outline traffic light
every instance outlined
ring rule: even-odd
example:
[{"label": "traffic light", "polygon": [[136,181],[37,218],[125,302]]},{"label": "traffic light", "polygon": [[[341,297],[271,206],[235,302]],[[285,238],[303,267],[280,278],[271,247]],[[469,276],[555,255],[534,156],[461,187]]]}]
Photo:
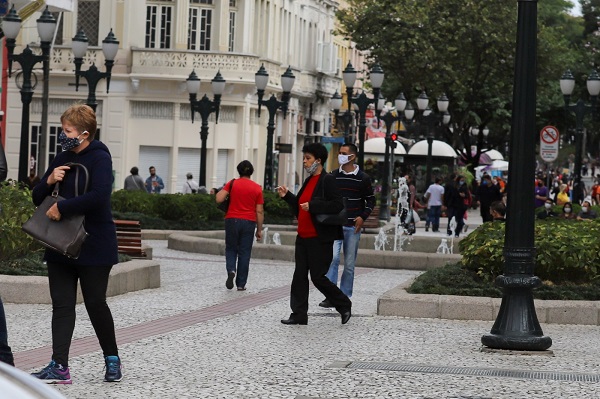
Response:
[{"label": "traffic light", "polygon": [[397,146],[398,134],[396,133],[391,133],[390,135],[390,139],[389,146],[393,149],[395,149]]}]

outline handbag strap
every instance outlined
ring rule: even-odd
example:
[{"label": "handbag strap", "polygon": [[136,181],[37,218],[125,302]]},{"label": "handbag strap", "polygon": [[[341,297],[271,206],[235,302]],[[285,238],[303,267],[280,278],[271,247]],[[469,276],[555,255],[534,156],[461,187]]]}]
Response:
[{"label": "handbag strap", "polygon": [[[79,169],[82,168],[85,173],[85,184],[83,194],[87,193],[89,182],[89,173],[87,168],[83,164],[70,162],[63,166],[75,167],[76,171],[75,184],[75,196],[79,196]],[[52,192],[52,197],[57,197],[59,191],[60,185],[57,181]]]},{"label": "handbag strap", "polygon": [[235,179],[232,179],[230,184],[230,188],[228,196],[229,195],[230,197],[232,190],[232,189]]}]

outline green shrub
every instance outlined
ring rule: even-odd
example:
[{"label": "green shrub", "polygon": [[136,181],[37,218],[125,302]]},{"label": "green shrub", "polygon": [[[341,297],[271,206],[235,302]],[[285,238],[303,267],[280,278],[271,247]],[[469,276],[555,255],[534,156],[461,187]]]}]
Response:
[{"label": "green shrub", "polygon": [[[153,229],[179,229],[190,230],[221,229],[224,225],[224,213],[217,208],[214,195],[194,195],[172,194],[150,195],[144,192],[120,190],[112,194],[112,207],[114,219],[139,220],[144,228]],[[264,191],[265,223],[274,224],[291,224],[292,217],[287,203],[279,198],[278,193]]]},{"label": "green shrub", "polygon": [[[598,276],[598,263],[600,259],[600,221],[580,221],[551,219],[537,222],[535,226],[535,245],[536,249],[535,266],[535,274],[542,279],[556,284],[571,283],[579,284],[593,282]],[[504,223],[500,222],[485,223],[461,241],[459,247],[463,257],[461,263],[463,267],[478,274],[483,280],[491,282],[503,272]]]},{"label": "green shrub", "polygon": [[35,208],[32,202],[30,189],[21,189],[13,186],[7,183],[0,183],[0,260],[10,259],[20,257],[31,252],[40,251],[42,247],[35,241],[22,231],[21,227],[23,223],[31,217]]},{"label": "green shrub", "polygon": [[[406,290],[410,293],[420,294],[456,295],[469,296],[502,297],[502,290],[496,287],[493,282],[483,280],[477,274],[462,267],[460,263],[450,264],[440,268],[429,270],[417,277],[411,286]],[[542,286],[533,290],[533,295],[536,299],[559,300],[582,300],[595,301],[600,300],[600,280],[598,279],[589,284],[579,284],[567,283],[560,285],[556,285],[548,281],[543,282]]]}]

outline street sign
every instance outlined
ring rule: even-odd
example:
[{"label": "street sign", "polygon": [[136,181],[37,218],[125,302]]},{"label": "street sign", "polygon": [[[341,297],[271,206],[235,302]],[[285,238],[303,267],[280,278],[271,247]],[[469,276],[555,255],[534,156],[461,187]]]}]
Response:
[{"label": "street sign", "polygon": [[546,162],[552,162],[556,160],[558,156],[559,144],[559,132],[557,128],[553,126],[546,126],[541,130],[540,135],[540,157]]},{"label": "street sign", "polygon": [[284,153],[292,153],[292,144],[276,143],[275,144],[275,150],[278,151],[283,154]]}]

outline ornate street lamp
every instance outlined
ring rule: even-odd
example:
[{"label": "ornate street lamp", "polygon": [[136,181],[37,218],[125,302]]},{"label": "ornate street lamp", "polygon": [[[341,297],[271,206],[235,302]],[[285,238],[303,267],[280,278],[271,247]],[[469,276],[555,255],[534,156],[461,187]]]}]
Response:
[{"label": "ornate street lamp", "polygon": [[366,112],[370,104],[374,103],[376,115],[382,107],[382,100],[380,97],[380,91],[384,78],[384,73],[378,62],[374,65],[370,72],[371,85],[373,89],[373,98],[368,98],[364,91],[358,97],[353,97],[354,86],[357,73],[350,61],[342,73],[348,96],[348,104],[356,104],[359,118],[359,129],[358,164],[360,169],[364,169],[364,144],[366,132]]},{"label": "ornate street lamp", "polygon": [[200,132],[201,142],[200,173],[199,182],[200,186],[206,186],[206,167],[208,128],[209,117],[211,113],[215,112],[215,123],[218,123],[219,111],[222,96],[226,82],[221,75],[219,70],[211,82],[211,86],[214,97],[212,101],[204,94],[201,100],[197,100],[197,93],[200,88],[201,81],[193,70],[186,81],[191,109],[191,121],[194,122],[194,112],[199,112],[201,119],[201,128]]},{"label": "ornate street lamp", "polygon": [[74,57],[76,84],[76,91],[78,91],[79,85],[79,78],[84,77],[88,84],[88,96],[86,102],[95,112],[97,107],[96,88],[98,83],[102,78],[106,79],[106,90],[108,94],[109,92],[111,73],[114,63],[114,59],[118,51],[119,41],[117,41],[111,29],[102,43],[102,50],[104,55],[106,72],[100,72],[94,64],[86,71],[82,71],[81,67],[83,63],[83,59],[88,49],[88,39],[83,30],[79,30],[77,34],[72,40],[72,50]]},{"label": "ornate street lamp", "polygon": [[493,349],[518,350],[532,350],[539,351],[548,349],[552,343],[551,337],[544,336],[537,318],[533,298],[532,289],[542,284],[541,280],[533,274],[535,262],[534,231],[534,188],[531,180],[535,173],[536,92],[537,0],[518,0],[517,44],[515,63],[512,125],[509,167],[510,185],[508,193],[507,218],[505,229],[504,260],[504,273],[496,278],[496,285],[503,289],[503,297],[498,315],[490,333],[482,336],[481,341],[483,345]]},{"label": "ornate street lamp", "polygon": [[570,103],[571,95],[575,86],[575,79],[570,70],[567,70],[560,79],[560,85],[565,104],[565,109],[572,112],[576,118],[576,150],[573,175],[574,175],[573,194],[573,203],[580,203],[583,199],[583,188],[581,182],[582,157],[583,123],[586,114],[595,114],[598,96],[600,93],[600,78],[595,70],[592,71],[587,80],[587,88],[590,95],[590,104],[586,104],[581,98],[574,104]]},{"label": "ornate street lamp", "polygon": [[262,105],[266,106],[269,113],[269,118],[267,128],[267,142],[264,181],[263,190],[273,190],[273,138],[275,130],[275,116],[278,110],[281,109],[285,120],[290,98],[290,94],[295,81],[295,77],[290,66],[281,77],[281,82],[283,93],[281,101],[277,100],[276,96],[273,93],[268,100],[262,100],[268,83],[269,76],[263,64],[255,75],[255,82],[257,90],[258,100],[258,115],[260,119],[261,107]]},{"label": "ornate street lamp", "polygon": [[[390,183],[392,173],[390,171],[393,164],[393,152],[397,145],[394,141],[399,137],[397,133],[392,133],[392,127],[395,122],[398,122],[398,127],[403,119],[403,113],[407,105],[407,101],[401,92],[394,102],[395,108],[390,109],[380,118],[384,121],[386,128],[385,146],[384,159],[384,166],[381,193],[381,198],[379,218],[381,220],[387,221],[390,219],[389,202]],[[395,109],[396,115],[392,114]],[[392,135],[396,136],[393,139]]]},{"label": "ornate street lamp", "polygon": [[[48,92],[49,68],[49,58],[51,43],[56,27],[56,21],[47,6],[37,22],[37,28],[41,43],[42,55],[35,55],[27,45],[21,54],[13,54],[16,46],[16,38],[20,30],[22,22],[13,5],[10,11],[3,19],[2,28],[6,37],[6,46],[8,51],[9,71],[9,77],[12,73],[12,64],[14,60],[22,66],[22,84],[20,88],[22,106],[21,131],[19,157],[18,182],[25,182],[28,176],[30,159],[29,150],[29,132],[30,106],[34,91],[31,79],[34,66],[42,61],[43,70],[45,96]],[[45,152],[45,135],[42,134],[40,146]]]},{"label": "ornate street lamp", "polygon": [[417,106],[421,114],[421,119],[426,126],[427,130],[426,138],[428,145],[428,149],[426,161],[426,173],[425,184],[427,188],[430,183],[431,185],[432,163],[432,148],[435,137],[435,127],[440,123],[446,127],[450,121],[450,115],[448,112],[449,100],[445,94],[442,94],[437,101],[437,105],[438,113],[433,112],[428,106],[429,99],[425,91],[422,92],[417,99]]},{"label": "ornate street lamp", "polygon": [[353,117],[349,108],[341,115],[338,114],[342,106],[342,96],[336,91],[332,97],[330,101],[331,108],[335,111],[334,112],[336,123],[339,121],[342,125],[344,140],[345,143],[348,143],[350,139],[350,129],[352,126]]}]

